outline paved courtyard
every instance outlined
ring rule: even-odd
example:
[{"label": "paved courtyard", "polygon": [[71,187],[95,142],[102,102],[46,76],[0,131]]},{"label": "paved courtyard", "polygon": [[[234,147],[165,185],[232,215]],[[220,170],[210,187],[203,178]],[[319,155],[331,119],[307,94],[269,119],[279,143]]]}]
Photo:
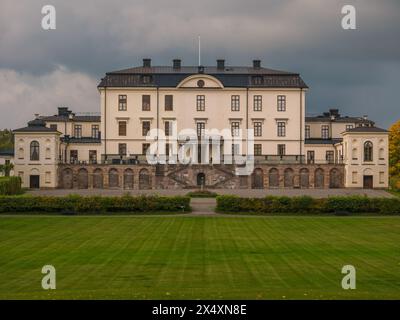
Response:
[{"label": "paved courtyard", "polygon": [[[316,198],[323,198],[331,196],[340,196],[361,195],[371,197],[392,197],[394,196],[384,190],[362,189],[212,189],[212,191],[222,195],[230,194],[245,197],[263,197],[267,195],[282,196],[296,196],[307,195]],[[27,192],[32,195],[55,196],[62,196],[70,194],[79,194],[83,196],[96,195],[120,196],[128,193],[132,195],[146,194],[171,195],[184,195],[193,190],[188,189],[174,190],[169,189],[163,190],[131,190],[109,189],[54,189],[52,190],[31,190]]]}]

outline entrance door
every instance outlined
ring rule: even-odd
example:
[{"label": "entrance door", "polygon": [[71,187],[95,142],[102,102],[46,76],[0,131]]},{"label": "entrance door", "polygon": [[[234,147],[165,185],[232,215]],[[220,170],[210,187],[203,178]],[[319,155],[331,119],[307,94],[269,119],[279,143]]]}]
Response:
[{"label": "entrance door", "polygon": [[198,173],[197,178],[197,186],[202,187],[206,186],[205,185],[205,174],[203,173]]},{"label": "entrance door", "polygon": [[372,189],[373,187],[373,176],[371,175],[364,175],[363,178],[363,188],[366,189]]},{"label": "entrance door", "polygon": [[38,175],[30,175],[30,188],[33,189],[38,189],[40,186],[40,176]]}]

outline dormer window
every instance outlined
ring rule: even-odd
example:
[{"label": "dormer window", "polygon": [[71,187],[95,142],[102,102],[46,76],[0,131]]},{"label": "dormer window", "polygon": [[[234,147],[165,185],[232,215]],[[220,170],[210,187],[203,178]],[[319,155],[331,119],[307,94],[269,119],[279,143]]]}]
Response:
[{"label": "dormer window", "polygon": [[148,75],[143,75],[142,74],[141,79],[142,84],[148,84],[152,83],[152,76]]},{"label": "dormer window", "polygon": [[263,83],[263,77],[261,76],[256,76],[252,77],[252,79],[253,85],[262,85]]}]

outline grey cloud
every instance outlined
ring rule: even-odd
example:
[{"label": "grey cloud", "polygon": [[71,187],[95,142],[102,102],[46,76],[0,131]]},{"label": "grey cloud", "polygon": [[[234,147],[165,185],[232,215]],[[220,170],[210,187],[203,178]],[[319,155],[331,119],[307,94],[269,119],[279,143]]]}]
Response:
[{"label": "grey cloud", "polygon": [[[349,1],[291,0],[272,1],[260,0],[219,0],[185,1],[181,0],[157,1],[89,0],[84,2],[54,0],[50,2],[57,8],[57,30],[45,32],[40,27],[40,9],[47,1],[29,0],[16,1],[3,0],[0,16],[0,67],[45,78],[62,64],[72,72],[84,73],[97,81],[107,71],[115,70],[139,64],[142,57],[147,56],[152,58],[155,64],[169,64],[172,58],[179,57],[187,64],[195,64],[197,60],[197,35],[202,34],[202,59],[205,64],[214,64],[216,58],[225,57],[228,64],[249,64],[252,58],[261,58],[267,67],[300,72],[311,88],[309,95],[309,110],[321,111],[332,104],[344,105],[350,111],[364,110],[372,115],[377,103],[387,108],[387,113],[377,114],[378,122],[385,127],[400,114],[391,106],[396,105],[398,86],[394,74],[399,72],[400,45],[398,41],[400,2],[396,0],[377,1],[371,0],[352,0],[357,10],[357,30],[343,31],[340,25],[340,8]],[[362,92],[372,88],[381,93],[374,98],[378,101],[365,100]],[[5,106],[0,104],[1,111]]]}]

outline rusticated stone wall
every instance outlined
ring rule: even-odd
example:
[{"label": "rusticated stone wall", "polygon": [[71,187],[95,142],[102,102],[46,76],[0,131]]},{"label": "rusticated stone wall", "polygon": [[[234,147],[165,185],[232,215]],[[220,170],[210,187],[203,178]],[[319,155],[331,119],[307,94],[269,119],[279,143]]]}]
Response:
[{"label": "rusticated stone wall", "polygon": [[234,165],[126,165],[75,165],[63,164],[58,167],[58,187],[64,189],[85,189],[89,188],[108,189],[174,189],[197,188],[201,185],[210,189],[224,188],[229,189],[239,188],[244,189],[255,188],[259,189],[278,188],[344,188],[344,165],[302,165],[298,164],[290,165],[259,165],[254,168],[253,174],[246,176],[236,176]]}]

